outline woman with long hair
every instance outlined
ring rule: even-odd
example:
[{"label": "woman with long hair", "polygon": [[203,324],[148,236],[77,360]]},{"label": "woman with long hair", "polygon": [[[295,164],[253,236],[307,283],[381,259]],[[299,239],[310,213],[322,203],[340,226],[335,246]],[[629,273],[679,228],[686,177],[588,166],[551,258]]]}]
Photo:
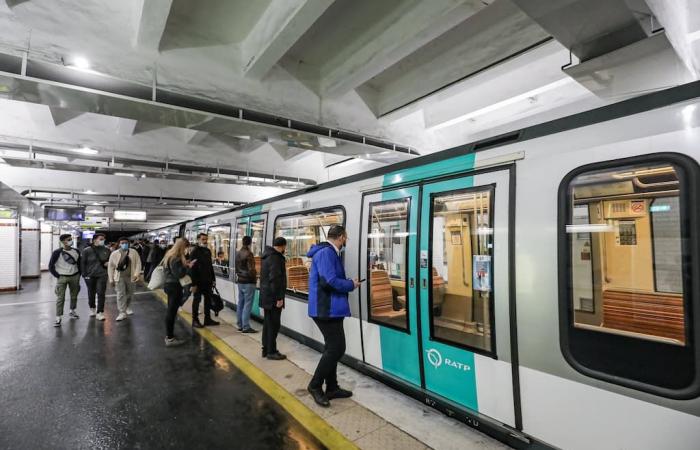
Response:
[{"label": "woman with long hair", "polygon": [[189,242],[184,238],[178,238],[172,248],[167,251],[162,262],[164,269],[165,277],[164,290],[167,295],[168,301],[166,319],[166,335],[165,342],[166,346],[171,347],[181,345],[185,341],[175,338],[174,333],[174,325],[176,318],[177,312],[182,303],[184,294],[180,279],[186,276],[190,268],[194,265],[195,261],[187,261],[185,252],[189,246]]}]

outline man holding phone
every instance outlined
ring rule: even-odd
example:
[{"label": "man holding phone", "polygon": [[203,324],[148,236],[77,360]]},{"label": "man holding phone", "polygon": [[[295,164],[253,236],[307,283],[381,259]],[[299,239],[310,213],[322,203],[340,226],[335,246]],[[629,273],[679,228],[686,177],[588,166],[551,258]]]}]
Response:
[{"label": "man holding phone", "polygon": [[[316,403],[325,407],[331,406],[329,400],[337,398],[349,398],[353,392],[340,388],[337,379],[337,364],[345,352],[346,347],[343,320],[351,315],[347,294],[360,286],[361,281],[357,279],[351,280],[346,278],[341,253],[346,245],[348,238],[345,228],[339,224],[330,227],[327,236],[327,242],[312,246],[307,255],[312,261],[309,279],[308,313],[323,334],[325,346],[323,354],[308,388]],[[323,386],[324,382],[326,387],[324,393]]]}]

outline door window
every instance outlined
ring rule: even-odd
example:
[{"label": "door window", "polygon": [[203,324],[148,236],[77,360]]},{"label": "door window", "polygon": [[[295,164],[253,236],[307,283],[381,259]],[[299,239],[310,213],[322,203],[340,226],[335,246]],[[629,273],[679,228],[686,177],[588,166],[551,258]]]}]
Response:
[{"label": "door window", "polygon": [[400,199],[369,204],[368,243],[368,278],[369,320],[406,330],[408,329],[407,302],[407,282],[409,205],[410,199]]},{"label": "door window", "polygon": [[493,299],[493,187],[431,194],[431,273],[429,277],[429,294],[431,310],[431,337],[436,340],[489,352],[494,352],[492,323]]}]

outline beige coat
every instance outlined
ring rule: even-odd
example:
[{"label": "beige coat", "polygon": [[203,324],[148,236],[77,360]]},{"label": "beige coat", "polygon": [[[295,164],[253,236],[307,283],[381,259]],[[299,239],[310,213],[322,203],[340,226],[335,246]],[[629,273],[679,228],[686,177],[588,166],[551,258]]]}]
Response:
[{"label": "beige coat", "polygon": [[139,254],[133,249],[129,249],[129,254],[130,262],[129,269],[123,273],[116,270],[121,258],[122,252],[121,250],[114,251],[110,256],[108,263],[108,275],[110,283],[119,281],[121,275],[129,273],[131,280],[140,277],[141,271],[141,262]]}]

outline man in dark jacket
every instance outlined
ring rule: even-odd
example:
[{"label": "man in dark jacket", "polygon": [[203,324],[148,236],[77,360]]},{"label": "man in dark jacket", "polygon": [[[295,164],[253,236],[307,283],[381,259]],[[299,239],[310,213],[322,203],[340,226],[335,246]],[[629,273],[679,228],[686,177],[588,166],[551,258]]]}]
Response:
[{"label": "man in dark jacket", "polygon": [[251,236],[244,236],[242,240],[242,246],[236,253],[235,262],[236,282],[238,287],[237,318],[237,322],[238,330],[245,333],[253,333],[258,332],[250,326],[250,316],[255,293],[257,278],[254,256],[250,248],[252,241]]},{"label": "man in dark jacket", "polygon": [[[189,272],[192,279],[192,286],[194,289],[193,301],[192,305],[193,327],[201,328],[205,326],[215,326],[220,324],[211,318],[211,302],[212,290],[215,284],[215,277],[211,251],[208,247],[208,235],[205,233],[199,233],[197,237],[197,245],[191,249],[187,259],[194,262],[194,264]],[[202,324],[198,319],[200,302],[202,297],[204,297],[204,323]]]},{"label": "man in dark jacket", "polygon": [[[358,279],[351,280],[346,278],[341,253],[347,242],[347,233],[343,226],[333,225],[327,233],[328,242],[312,246],[307,255],[312,261],[309,279],[308,315],[314,320],[324,337],[325,345],[323,354],[308,388],[316,403],[325,407],[330,405],[329,399],[350,397],[353,393],[339,387],[337,380],[337,364],[345,352],[345,337],[343,325],[344,317],[350,316],[348,294],[361,285]],[[323,390],[324,381],[326,386],[325,394]]]},{"label": "man in dark jacket", "polygon": [[[93,238],[92,245],[84,249],[81,255],[81,273],[85,280],[86,285],[88,289],[88,300],[90,311],[90,317],[96,317],[100,322],[105,320],[104,312],[106,285],[107,287],[108,276],[107,267],[110,256],[110,251],[105,246],[105,235],[101,234],[95,234]],[[96,294],[98,299],[96,308],[95,300]]]},{"label": "man in dark jacket", "polygon": [[286,263],[284,255],[287,243],[284,237],[276,237],[273,242],[273,247],[267,246],[262,256],[260,283],[260,304],[264,311],[264,318],[262,342],[262,356],[274,360],[281,360],[287,358],[277,350],[276,341],[281,322],[281,314],[284,304],[287,283],[286,272]]},{"label": "man in dark jacket", "polygon": [[57,280],[55,291],[56,297],[56,318],[54,324],[55,327],[60,327],[64,310],[66,288],[70,288],[70,308],[69,317],[72,319],[78,319],[79,317],[76,312],[78,295],[80,288],[80,254],[77,249],[72,247],[73,241],[71,234],[64,234],[59,237],[61,246],[53,252],[49,264],[49,271]]},{"label": "man in dark jacket", "polygon": [[151,275],[153,271],[160,263],[164,257],[166,245],[165,241],[162,242],[158,240],[155,240],[153,246],[148,255],[147,260],[148,267],[146,270],[146,280],[150,280]]}]

